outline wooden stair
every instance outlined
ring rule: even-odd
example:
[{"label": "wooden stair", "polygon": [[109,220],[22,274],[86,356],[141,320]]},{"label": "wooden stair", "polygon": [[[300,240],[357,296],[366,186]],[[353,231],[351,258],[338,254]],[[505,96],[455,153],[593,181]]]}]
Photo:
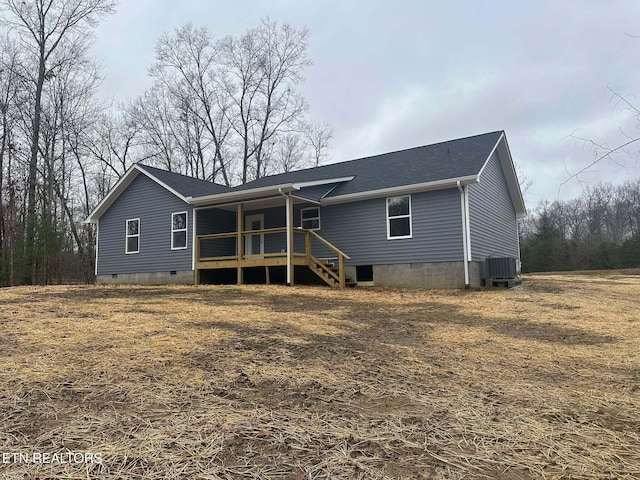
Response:
[{"label": "wooden stair", "polygon": [[[340,288],[340,277],[339,268],[333,264],[323,260],[319,260],[311,255],[311,262],[309,266],[310,269],[330,286],[334,288]],[[356,282],[345,275],[345,287],[356,287]]]}]

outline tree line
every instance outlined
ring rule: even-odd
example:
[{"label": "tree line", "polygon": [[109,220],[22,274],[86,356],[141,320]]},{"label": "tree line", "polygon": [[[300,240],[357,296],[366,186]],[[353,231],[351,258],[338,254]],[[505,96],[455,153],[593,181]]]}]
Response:
[{"label": "tree line", "polygon": [[327,124],[308,121],[309,104],[298,90],[311,63],[308,54],[309,31],[266,19],[241,35],[216,38],[209,29],[188,24],[158,39],[149,71],[154,83],[138,97],[130,100],[99,98],[99,87],[104,77],[97,60],[88,55],[96,25],[115,11],[115,0],[0,0],[0,286],[23,284],[93,281],[95,230],[82,222],[122,175],[137,161],[225,185],[244,183],[269,174],[315,165],[325,161],[333,131]]},{"label": "tree line", "polygon": [[640,268],[640,179],[626,181],[623,185],[600,184],[586,189],[579,198],[565,201],[543,202],[520,223],[522,267],[524,272],[630,268]]}]

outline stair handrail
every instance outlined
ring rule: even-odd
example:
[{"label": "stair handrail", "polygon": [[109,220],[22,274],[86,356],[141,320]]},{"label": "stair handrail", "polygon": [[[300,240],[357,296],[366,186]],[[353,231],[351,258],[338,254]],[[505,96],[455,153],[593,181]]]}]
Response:
[{"label": "stair handrail", "polygon": [[311,250],[311,236],[315,237],[319,241],[338,254],[339,287],[344,288],[346,283],[345,261],[351,258],[335,246],[314,231],[309,229],[305,229],[300,227],[296,227],[297,230],[305,233],[305,251],[308,262],[313,258]]},{"label": "stair handrail", "polygon": [[324,238],[315,232],[314,230],[306,229],[300,227],[296,227],[297,230],[307,232],[313,236],[322,243],[332,250],[336,252],[340,256],[344,257],[347,260],[352,259],[346,254],[339,249]]}]

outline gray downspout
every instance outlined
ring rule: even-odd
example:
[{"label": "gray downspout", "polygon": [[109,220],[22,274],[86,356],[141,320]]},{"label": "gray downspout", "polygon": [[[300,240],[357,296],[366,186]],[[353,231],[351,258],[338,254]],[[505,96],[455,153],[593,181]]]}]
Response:
[{"label": "gray downspout", "polygon": [[457,186],[460,192],[461,211],[462,227],[463,249],[464,280],[465,284],[465,289],[470,288],[469,274],[468,247],[467,226],[468,222],[465,197],[466,189],[462,186],[460,181],[457,181]]},{"label": "gray downspout", "polygon": [[468,252],[467,258],[468,262],[472,262],[472,249],[471,240],[470,225],[469,200],[469,192],[468,187],[470,186],[466,183],[463,187],[465,198],[465,213],[466,223],[467,245],[467,254]]},{"label": "gray downspout", "polygon": [[98,270],[98,262],[99,254],[98,256],[99,242],[99,218],[96,223],[96,233],[95,254],[95,262],[94,271],[96,278],[96,283],[99,283],[97,282]]}]

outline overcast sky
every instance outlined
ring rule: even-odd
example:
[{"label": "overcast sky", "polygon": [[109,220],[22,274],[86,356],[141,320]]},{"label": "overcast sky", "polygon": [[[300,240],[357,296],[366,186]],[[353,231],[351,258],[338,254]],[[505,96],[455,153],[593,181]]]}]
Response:
[{"label": "overcast sky", "polygon": [[102,61],[106,76],[101,94],[120,100],[136,97],[151,83],[146,73],[153,60],[153,49],[158,36],[191,21],[197,26],[205,25],[218,37],[241,34],[265,17],[310,29],[309,54],[314,63],[308,70],[302,92],[310,103],[312,119],[328,121],[334,129],[331,161],[347,160],[497,130],[505,130],[514,160],[533,183],[525,198],[530,210],[542,199],[570,198],[579,195],[586,182],[609,181],[615,183],[640,176],[640,164],[634,155],[640,147],[616,158],[618,162],[604,161],[580,177],[584,182],[572,181],[559,188],[570,172],[576,172],[594,159],[594,151],[571,138],[571,134],[614,147],[629,140],[624,135],[640,136],[637,118],[613,99],[608,87],[636,101],[634,94],[640,95],[640,2],[608,0],[509,1],[424,1],[200,0],[122,0],[115,15],[105,20],[98,29],[94,53]]}]

